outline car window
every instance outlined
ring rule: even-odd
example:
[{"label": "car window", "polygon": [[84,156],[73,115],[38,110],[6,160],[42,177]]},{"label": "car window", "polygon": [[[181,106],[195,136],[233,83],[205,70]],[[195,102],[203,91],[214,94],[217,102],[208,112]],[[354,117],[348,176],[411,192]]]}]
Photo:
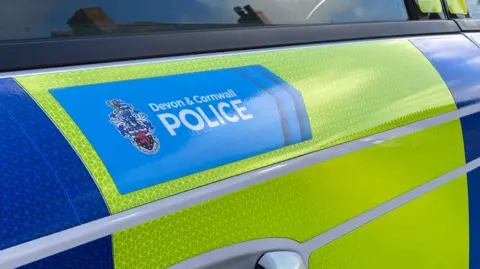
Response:
[{"label": "car window", "polygon": [[442,4],[440,0],[418,0],[414,1],[416,2],[421,12],[425,14],[432,13],[438,13],[443,12],[443,9]]},{"label": "car window", "polygon": [[470,17],[475,18],[480,18],[480,1],[478,0],[466,0],[466,5],[467,3],[468,10]]},{"label": "car window", "polygon": [[404,0],[248,0],[140,0],[133,1],[121,0],[1,0],[0,5],[0,40],[9,40],[80,36],[121,34],[130,33],[206,29],[224,27],[239,27],[257,25],[316,24],[381,21],[398,21],[407,20],[408,16],[405,7]]}]

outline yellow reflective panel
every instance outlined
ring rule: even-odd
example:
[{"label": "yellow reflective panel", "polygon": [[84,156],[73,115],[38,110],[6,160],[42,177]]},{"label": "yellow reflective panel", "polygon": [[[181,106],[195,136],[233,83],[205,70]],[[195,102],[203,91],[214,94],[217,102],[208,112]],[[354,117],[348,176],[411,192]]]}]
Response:
[{"label": "yellow reflective panel", "polygon": [[[222,56],[115,67],[51,73],[16,78],[53,120],[81,157],[101,190],[111,213],[115,213],[263,167],[322,149],[457,109],[455,103],[449,90],[439,74],[421,52],[407,40],[394,41],[372,42],[324,46]],[[108,171],[99,156],[86,137],[66,112],[48,91],[50,89],[169,75],[242,66],[260,64],[279,76],[301,92],[306,105],[313,136],[311,140],[270,152],[123,195],[119,193]],[[166,88],[158,91],[167,91],[176,90]]]},{"label": "yellow reflective panel", "polygon": [[[164,268],[200,254],[229,245],[250,240],[273,237],[288,238],[301,242],[308,240],[358,215],[460,166],[465,164],[462,132],[459,119],[451,122],[408,135],[386,142],[379,141],[376,145],[290,173],[254,186],[226,195],[120,232],[113,235],[115,267],[119,269],[124,268]],[[406,225],[399,221],[397,225]]]},{"label": "yellow reflective panel", "polygon": [[420,197],[349,233],[313,252],[309,259],[309,269],[414,269],[469,269],[469,226],[467,186],[467,179],[465,175]]},{"label": "yellow reflective panel", "polygon": [[443,12],[441,1],[442,0],[418,0],[418,5],[422,13],[439,13]]},{"label": "yellow reflective panel", "polygon": [[455,14],[461,14],[465,15],[468,13],[468,9],[466,4],[464,0],[448,0],[448,8],[450,13]]}]

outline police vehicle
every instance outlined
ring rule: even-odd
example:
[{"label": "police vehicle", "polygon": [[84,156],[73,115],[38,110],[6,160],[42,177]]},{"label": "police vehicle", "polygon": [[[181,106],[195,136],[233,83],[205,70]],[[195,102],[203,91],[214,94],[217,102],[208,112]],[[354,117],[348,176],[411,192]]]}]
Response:
[{"label": "police vehicle", "polygon": [[114,1],[4,0],[0,2],[0,268],[36,268],[307,269],[480,269],[480,0],[236,0]]}]

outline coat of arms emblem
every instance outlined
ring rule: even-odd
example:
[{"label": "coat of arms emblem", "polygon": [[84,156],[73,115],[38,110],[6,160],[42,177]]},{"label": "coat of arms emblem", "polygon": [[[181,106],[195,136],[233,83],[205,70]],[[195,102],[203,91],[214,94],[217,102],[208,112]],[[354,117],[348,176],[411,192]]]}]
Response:
[{"label": "coat of arms emblem", "polygon": [[155,127],[153,125],[148,119],[147,115],[139,110],[134,108],[132,105],[118,99],[114,99],[106,102],[106,104],[115,110],[109,114],[110,122],[124,138],[129,139],[134,146],[140,151],[144,153],[151,154],[158,152],[160,144],[156,136],[154,136]]}]

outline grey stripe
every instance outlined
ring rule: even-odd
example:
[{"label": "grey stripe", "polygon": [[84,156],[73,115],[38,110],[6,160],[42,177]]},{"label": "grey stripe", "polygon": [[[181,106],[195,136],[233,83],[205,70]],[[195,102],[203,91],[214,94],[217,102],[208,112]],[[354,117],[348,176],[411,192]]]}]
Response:
[{"label": "grey stripe", "polygon": [[478,46],[480,46],[479,42],[477,42],[477,40],[473,37],[478,36],[479,36],[479,35],[475,33],[471,34],[473,33],[463,33],[463,35],[473,43]]},{"label": "grey stripe", "polygon": [[473,161],[457,169],[420,186],[397,197],[370,210],[358,216],[353,218],[342,224],[302,244],[302,248],[309,254],[316,249],[327,244],[332,241],[379,217],[425,194],[477,168],[480,167],[480,158],[478,158]]},{"label": "grey stripe", "polygon": [[[243,50],[231,52],[214,53],[194,55],[168,57],[152,59],[123,61],[107,63],[103,63],[65,67],[50,68],[34,70],[29,70],[8,72],[0,73],[0,78],[15,77],[46,74],[46,73],[51,73],[66,72],[91,69],[112,67],[137,65],[178,61],[217,57],[224,57],[228,56],[279,51],[319,47],[332,46],[345,44],[378,42],[396,40],[408,40],[413,39],[406,37],[393,37],[389,38],[382,38],[371,40],[355,40],[349,41],[331,42],[322,44],[289,46],[261,49],[257,49]],[[450,37],[462,34],[451,34],[449,35],[440,35],[430,36],[432,35],[414,37],[417,38],[429,38]]]},{"label": "grey stripe", "polygon": [[154,202],[91,222],[13,247],[0,251],[0,264],[1,268],[20,266],[49,256],[94,240],[155,219],[215,198],[271,179],[337,157],[380,143],[387,141],[463,117],[480,111],[480,103],[434,117],[357,140],[346,143],[263,168],[227,179]]},{"label": "grey stripe", "polygon": [[313,251],[370,222],[419,197],[473,170],[480,166],[480,157],[473,161],[451,172],[437,178],[376,207],[349,220],[308,241],[301,244],[293,240],[278,238],[263,239],[244,242],[226,247],[202,254],[172,266],[168,269],[179,269],[196,268],[200,269],[223,268],[236,269],[249,268],[253,268],[256,262],[264,253],[279,250],[296,252],[301,255],[308,269],[308,260]]},{"label": "grey stripe", "polygon": [[[301,244],[293,240],[281,238],[270,238],[266,239],[262,239],[244,242],[222,248],[209,252],[203,254],[169,267],[169,269],[208,269],[217,268],[240,269],[246,268],[253,269],[255,264],[264,253],[279,250],[284,250],[299,253],[301,252]],[[304,259],[309,258],[306,255]]]}]

